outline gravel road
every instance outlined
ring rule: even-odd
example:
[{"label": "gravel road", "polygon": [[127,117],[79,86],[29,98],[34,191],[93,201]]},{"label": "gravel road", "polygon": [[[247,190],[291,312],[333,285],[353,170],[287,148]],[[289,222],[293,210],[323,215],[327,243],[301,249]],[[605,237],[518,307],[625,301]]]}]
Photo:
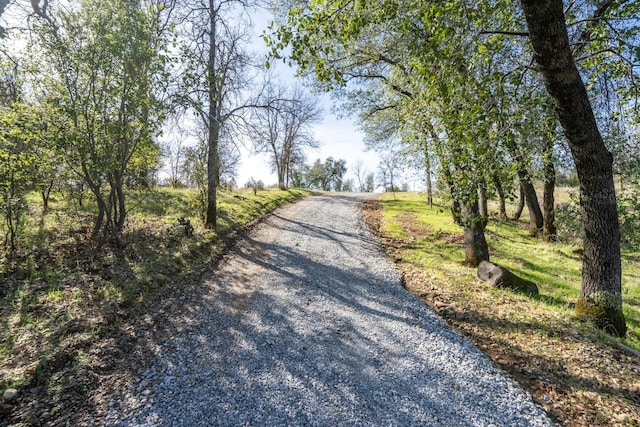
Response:
[{"label": "gravel road", "polygon": [[485,426],[549,426],[553,424],[525,391],[492,365],[489,359],[466,339],[449,329],[433,311],[402,288],[400,275],[385,256],[360,217],[360,203],[366,195],[324,195],[309,198],[276,211],[237,244],[204,282],[198,297],[185,300],[183,310],[159,331],[145,368],[139,368],[128,389],[115,394],[101,420],[107,425],[123,426]]}]

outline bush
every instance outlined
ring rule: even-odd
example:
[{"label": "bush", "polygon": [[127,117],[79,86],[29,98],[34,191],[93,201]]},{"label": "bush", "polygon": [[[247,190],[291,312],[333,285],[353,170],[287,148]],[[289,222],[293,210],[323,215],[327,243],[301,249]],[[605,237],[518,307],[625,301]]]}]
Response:
[{"label": "bush", "polygon": [[584,234],[580,210],[576,196],[572,194],[569,202],[559,204],[555,209],[555,215],[558,240],[568,243],[582,239]]},{"label": "bush", "polygon": [[636,189],[629,193],[619,197],[618,202],[618,209],[620,225],[621,243],[623,245],[637,248],[640,243],[640,200],[638,199],[640,196],[640,190]]},{"label": "bush", "polygon": [[[618,211],[620,224],[621,244],[628,247],[636,247],[640,246],[640,190],[634,190],[618,198]],[[559,204],[556,208],[555,213],[559,240],[569,243],[583,238],[584,234],[578,200],[575,195],[571,195],[571,202]]]}]

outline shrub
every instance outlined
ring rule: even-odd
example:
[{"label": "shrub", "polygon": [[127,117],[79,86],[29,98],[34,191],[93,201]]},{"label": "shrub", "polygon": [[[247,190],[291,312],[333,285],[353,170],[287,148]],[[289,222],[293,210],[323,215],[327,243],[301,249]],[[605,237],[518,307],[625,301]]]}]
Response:
[{"label": "shrub", "polygon": [[584,234],[580,210],[576,196],[572,194],[569,202],[559,204],[555,209],[555,215],[558,240],[569,243],[582,239]]}]

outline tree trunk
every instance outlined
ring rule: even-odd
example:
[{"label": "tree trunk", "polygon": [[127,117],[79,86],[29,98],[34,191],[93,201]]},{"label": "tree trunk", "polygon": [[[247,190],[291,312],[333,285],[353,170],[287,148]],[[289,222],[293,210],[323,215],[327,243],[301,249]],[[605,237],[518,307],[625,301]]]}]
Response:
[{"label": "tree trunk", "polygon": [[544,174],[543,206],[544,212],[544,225],[543,232],[544,240],[548,242],[555,241],[557,240],[557,230],[555,224],[555,202],[554,198],[555,182],[555,176],[556,174],[552,152],[553,150],[553,141],[547,140],[545,148],[545,152],[543,156]]},{"label": "tree trunk", "polygon": [[277,169],[278,179],[278,185],[280,190],[286,190],[285,175],[284,165],[280,164],[282,165],[278,165]]},{"label": "tree trunk", "polygon": [[487,194],[486,181],[483,176],[480,182],[477,190],[478,196],[479,210],[479,214],[482,220],[483,227],[486,227],[488,220],[488,207]]},{"label": "tree trunk", "polygon": [[518,175],[522,189],[525,194],[525,199],[529,214],[530,219],[529,232],[529,236],[537,236],[539,232],[543,229],[544,219],[538,200],[535,188],[531,182],[528,172],[525,167],[518,167]]},{"label": "tree trunk", "polygon": [[461,226],[463,221],[462,216],[462,210],[460,202],[456,198],[455,189],[455,185],[450,171],[447,167],[443,167],[444,172],[446,181],[449,188],[452,199],[450,208],[452,216],[454,223]]},{"label": "tree trunk", "polygon": [[580,296],[575,309],[579,316],[593,320],[595,325],[615,335],[624,336],[626,332],[626,325],[622,310],[621,283],[620,233],[612,166],[612,156],[605,146],[591,107],[585,87],[573,58],[565,23],[562,0],[521,0],[527,22],[535,60],[539,64],[544,84],[551,97],[571,150],[579,179],[581,215],[585,233],[584,244],[582,282]]},{"label": "tree trunk", "polygon": [[480,279],[490,282],[491,285],[498,288],[505,288],[526,293],[530,295],[538,295],[539,291],[536,284],[528,280],[522,278],[516,275],[505,268],[487,261],[483,261],[479,264],[477,274]]},{"label": "tree trunk", "polygon": [[217,205],[217,193],[219,170],[219,156],[218,149],[219,125],[214,121],[210,119],[209,130],[207,162],[207,203],[205,227],[212,229],[215,229],[217,221],[217,213],[216,209]]},{"label": "tree trunk", "polygon": [[480,215],[477,201],[463,204],[461,212],[464,226],[465,263],[465,264],[474,267],[478,266],[483,261],[489,261],[489,256],[488,247],[485,239],[483,221]]},{"label": "tree trunk", "polygon": [[456,198],[455,190],[455,186],[451,172],[447,166],[443,164],[442,169],[444,176],[445,180],[450,191],[450,194],[452,198],[450,211],[451,209],[452,218],[455,224],[462,225],[462,216],[461,211],[462,211],[460,202]]},{"label": "tree trunk", "polygon": [[115,191],[116,193],[116,197],[115,201],[117,208],[117,218],[115,218],[115,229],[114,231],[118,233],[122,231],[125,223],[126,217],[125,195],[123,187],[123,181],[122,176],[118,176],[115,181],[116,185]]},{"label": "tree trunk", "polygon": [[526,196],[521,184],[519,186],[519,203],[517,208],[514,214],[513,218],[514,222],[519,220],[524,209],[525,204]]},{"label": "tree trunk", "polygon": [[209,31],[208,74],[208,115],[207,119],[208,125],[207,177],[207,203],[205,219],[205,227],[212,229],[216,229],[217,217],[217,190],[219,175],[219,152],[218,148],[220,128],[220,124],[218,116],[218,108],[219,102],[218,95],[218,88],[216,76],[216,59],[215,55],[216,45],[216,18],[214,13],[215,7],[214,0],[209,0],[210,27]]},{"label": "tree trunk", "polygon": [[455,186],[452,174],[442,150],[440,138],[430,122],[426,121],[425,124],[426,128],[433,140],[436,152],[441,164],[443,174],[452,198],[451,212],[454,223],[458,225],[462,225],[461,207],[460,202],[456,199]]},{"label": "tree trunk", "polygon": [[503,221],[507,220],[506,205],[506,199],[504,191],[499,177],[497,173],[492,173],[491,177],[499,197],[499,220]]},{"label": "tree trunk", "polygon": [[43,214],[47,214],[49,207],[50,195],[54,185],[54,180],[50,180],[48,185],[44,188],[42,189],[41,194],[42,199],[43,203]]},{"label": "tree trunk", "polygon": [[93,228],[91,236],[91,240],[97,243],[96,244],[97,248],[101,247],[103,243],[103,238],[101,231],[107,211],[106,204],[101,196],[97,195],[96,197],[97,201],[98,213],[95,219]]},{"label": "tree trunk", "polygon": [[429,208],[433,208],[432,184],[431,179],[431,161],[428,148],[428,145],[425,138],[424,145],[424,153],[426,177],[427,200]]}]

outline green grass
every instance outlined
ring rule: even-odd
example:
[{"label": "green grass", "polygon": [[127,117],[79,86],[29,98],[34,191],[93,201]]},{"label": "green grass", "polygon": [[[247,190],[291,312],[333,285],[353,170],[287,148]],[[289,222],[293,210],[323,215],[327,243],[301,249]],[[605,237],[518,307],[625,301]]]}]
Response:
[{"label": "green grass", "polygon": [[[528,236],[526,222],[506,222],[490,221],[486,231],[486,235],[492,261],[504,266],[520,276],[535,282],[540,290],[540,297],[532,302],[539,309],[572,314],[571,303],[575,302],[579,294],[581,279],[581,257],[573,251],[577,249],[576,242],[562,243],[548,243]],[[464,267],[464,251],[460,237],[461,229],[453,223],[449,209],[443,205],[435,205],[430,210],[423,196],[415,193],[382,194],[383,205],[382,218],[385,232],[397,238],[404,239],[408,237],[404,218],[409,211],[411,220],[423,225],[426,234],[417,239],[406,242],[406,259],[423,269],[432,280],[458,285],[460,293],[472,287],[476,281],[475,270]],[[623,309],[630,331],[624,343],[640,350],[640,258],[638,253],[625,249],[622,254],[623,264],[622,292],[623,296]]]}]

